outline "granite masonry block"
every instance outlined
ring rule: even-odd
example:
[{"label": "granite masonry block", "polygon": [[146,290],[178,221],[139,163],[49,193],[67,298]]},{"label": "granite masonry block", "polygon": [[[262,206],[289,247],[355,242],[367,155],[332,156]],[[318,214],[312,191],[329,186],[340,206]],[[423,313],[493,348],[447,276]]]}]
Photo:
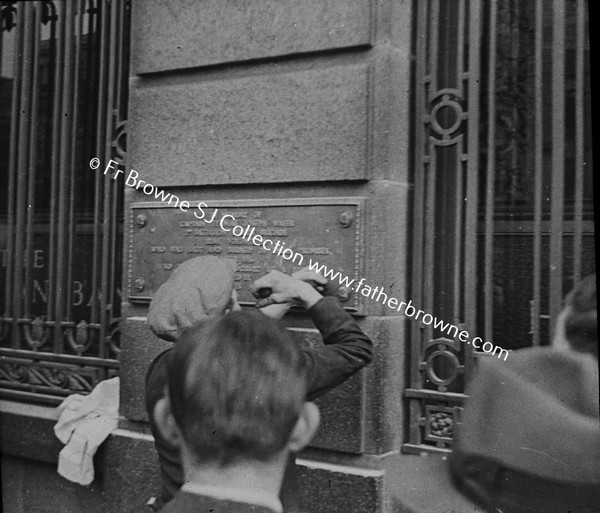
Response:
[{"label": "granite masonry block", "polygon": [[150,497],[154,496],[160,491],[161,485],[158,457],[155,450],[153,438],[146,433],[133,431],[125,429],[120,429],[112,433],[104,450],[103,458],[104,468],[108,471],[103,474],[103,484],[104,512],[109,513],[134,513],[145,511],[144,505]]},{"label": "granite masonry block", "polygon": [[58,453],[62,450],[63,445],[54,434],[53,428],[59,418],[59,413],[55,407],[38,405],[15,401],[0,401],[0,452],[3,456],[9,455],[21,458],[27,458],[50,463],[56,463]]},{"label": "granite masonry block", "polygon": [[145,378],[148,367],[154,358],[160,353],[172,345],[158,338],[152,334],[147,325],[146,318],[127,318],[121,327],[122,333],[122,345],[120,359],[120,414],[129,420],[142,421],[148,421],[145,407]]},{"label": "granite masonry block", "polygon": [[372,0],[304,0],[300,2],[293,0],[255,0],[248,2],[237,0],[134,0],[132,34],[132,73],[139,74],[198,67],[208,65],[365,45],[371,41],[372,10]]},{"label": "granite masonry block", "polygon": [[[368,149],[370,128],[370,85],[371,66],[364,62],[291,71],[267,73],[233,78],[218,73],[209,80],[201,77],[183,81],[134,81],[130,97],[130,125],[136,128],[130,132],[130,164],[139,174],[139,178],[156,186],[227,185],[235,184],[362,180],[368,179],[369,171]],[[138,181],[132,180],[126,185],[135,186]]]},{"label": "granite masonry block", "polygon": [[364,452],[365,418],[364,410],[365,398],[365,371],[361,371],[343,384],[320,397],[315,402],[319,407],[321,415],[321,423],[316,436],[310,445],[314,447],[351,453],[360,453]]},{"label": "granite masonry block", "polygon": [[[314,447],[351,453],[363,453],[365,420],[364,413],[365,391],[365,372],[361,371],[341,385],[323,395],[315,401],[321,411],[321,423],[316,436],[310,445]],[[305,329],[293,328],[290,332],[302,347],[314,347],[320,345],[322,339],[318,331],[314,329]]]},{"label": "granite masonry block", "polygon": [[399,449],[403,440],[405,423],[404,402],[402,392],[406,385],[406,377],[405,373],[407,354],[407,344],[406,331],[408,320],[402,317],[369,317],[361,326],[372,338],[376,344],[375,357],[366,374],[365,429],[365,441],[364,452],[370,454],[382,454]]},{"label": "granite masonry block", "polygon": [[53,430],[57,417],[55,408],[9,401],[0,401],[0,445],[2,469],[2,510],[12,513],[53,512],[76,513],[84,511],[94,513],[126,513],[143,511],[145,502],[160,489],[159,467],[153,439],[148,424],[136,424],[134,430],[120,428],[112,432],[99,448],[94,456],[94,481],[87,487],[68,481],[57,473],[58,456],[64,445],[55,437]]},{"label": "granite masonry block", "polygon": [[[362,295],[363,301],[363,313],[369,316],[395,316],[402,315],[397,309],[400,302],[407,300],[407,267],[411,248],[408,243],[409,220],[405,214],[409,199],[410,190],[407,184],[383,180],[372,180],[369,185],[366,213],[365,248],[365,257],[364,284],[360,290],[354,293]],[[396,298],[398,302],[396,307],[388,305],[391,298]]]},{"label": "granite masonry block", "polygon": [[101,485],[96,481],[85,487],[67,480],[60,476],[56,470],[56,463],[47,463],[25,458],[14,457],[4,454],[0,460],[1,464],[0,471],[2,478],[2,499],[0,503],[0,509],[6,513],[80,513],[84,511],[88,513],[107,513],[102,504]]},{"label": "granite masonry block", "polygon": [[385,474],[382,470],[363,469],[352,467],[347,467],[297,458],[296,462],[298,466],[301,504],[303,511],[326,513],[381,513],[383,506],[383,493]]}]

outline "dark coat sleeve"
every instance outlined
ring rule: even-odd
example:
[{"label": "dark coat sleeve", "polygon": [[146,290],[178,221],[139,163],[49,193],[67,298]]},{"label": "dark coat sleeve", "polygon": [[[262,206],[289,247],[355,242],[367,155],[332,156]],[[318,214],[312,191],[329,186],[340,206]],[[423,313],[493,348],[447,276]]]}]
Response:
[{"label": "dark coat sleeve", "polygon": [[335,297],[325,297],[317,302],[309,311],[312,321],[320,332],[323,338],[323,345],[304,349],[304,353],[307,361],[309,381],[307,399],[312,400],[341,384],[358,371],[373,360],[373,345],[371,340],[360,328],[356,322],[341,306]]}]

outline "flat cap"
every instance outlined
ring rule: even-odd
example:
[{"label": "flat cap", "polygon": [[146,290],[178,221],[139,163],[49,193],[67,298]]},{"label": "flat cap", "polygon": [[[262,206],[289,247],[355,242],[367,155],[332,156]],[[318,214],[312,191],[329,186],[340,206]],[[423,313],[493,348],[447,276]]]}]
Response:
[{"label": "flat cap", "polygon": [[450,462],[450,472],[454,483],[465,494],[489,511],[520,513],[539,511],[546,513],[594,512],[600,498],[600,440],[598,372],[598,360],[589,354],[536,347],[513,352],[506,362],[491,358],[481,358],[476,373],[467,389],[467,400],[461,422],[457,424]]},{"label": "flat cap", "polygon": [[237,264],[234,260],[212,256],[201,256],[186,261],[179,265],[166,282],[158,289],[151,302],[148,313],[148,323],[152,332],[160,338],[169,341],[177,341],[183,330],[215,315],[223,313],[230,302],[234,284],[234,277]]}]

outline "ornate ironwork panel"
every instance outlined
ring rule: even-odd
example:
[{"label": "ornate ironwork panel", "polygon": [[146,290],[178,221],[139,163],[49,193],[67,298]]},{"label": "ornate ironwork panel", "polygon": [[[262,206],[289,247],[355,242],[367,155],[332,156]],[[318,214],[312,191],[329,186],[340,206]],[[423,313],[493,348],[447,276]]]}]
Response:
[{"label": "ornate ironwork panel", "polygon": [[4,196],[0,204],[0,290],[0,392],[1,396],[54,403],[73,392],[88,393],[98,381],[114,375],[118,369],[120,296],[123,210],[122,187],[108,176],[90,172],[87,164],[91,157],[121,161],[125,151],[130,4],[127,0],[88,0],[0,2],[0,121],[4,129],[0,135],[0,191]]},{"label": "ornate ironwork panel", "polygon": [[[414,137],[413,299],[421,309],[508,350],[549,343],[551,330],[565,292],[584,275],[595,272],[591,185],[591,150],[589,68],[586,3],[582,0],[415,0]],[[465,387],[479,357],[494,357],[473,350],[472,346],[428,326],[412,324],[410,384],[405,393],[410,413],[409,439],[403,449],[408,452],[450,451],[453,425],[460,417]]]}]

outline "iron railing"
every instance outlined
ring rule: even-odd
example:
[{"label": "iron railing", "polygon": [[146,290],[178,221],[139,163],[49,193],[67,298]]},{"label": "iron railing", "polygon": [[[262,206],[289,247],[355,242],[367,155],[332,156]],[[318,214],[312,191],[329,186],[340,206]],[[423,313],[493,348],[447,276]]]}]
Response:
[{"label": "iron railing", "polygon": [[130,4],[127,0],[24,1],[0,3],[0,70],[2,102],[2,123],[10,129],[0,137],[6,150],[0,159],[1,204],[0,217],[2,264],[0,275],[0,396],[55,403],[72,392],[88,393],[98,381],[114,375],[118,370],[122,216],[122,185],[101,173],[91,172],[87,164],[92,157],[122,161],[124,156],[127,91]]},{"label": "iron railing", "polygon": [[[587,3],[583,0],[415,0],[414,41],[414,175],[413,270],[412,299],[421,309],[464,328],[471,334],[509,349],[548,344],[565,293],[585,274],[595,272],[593,215],[591,188],[591,140]],[[410,384],[405,393],[409,410],[409,434],[405,452],[446,451],[451,447],[453,425],[460,417],[465,388],[478,357],[489,357],[465,343],[437,332],[430,325],[411,326]]]}]

